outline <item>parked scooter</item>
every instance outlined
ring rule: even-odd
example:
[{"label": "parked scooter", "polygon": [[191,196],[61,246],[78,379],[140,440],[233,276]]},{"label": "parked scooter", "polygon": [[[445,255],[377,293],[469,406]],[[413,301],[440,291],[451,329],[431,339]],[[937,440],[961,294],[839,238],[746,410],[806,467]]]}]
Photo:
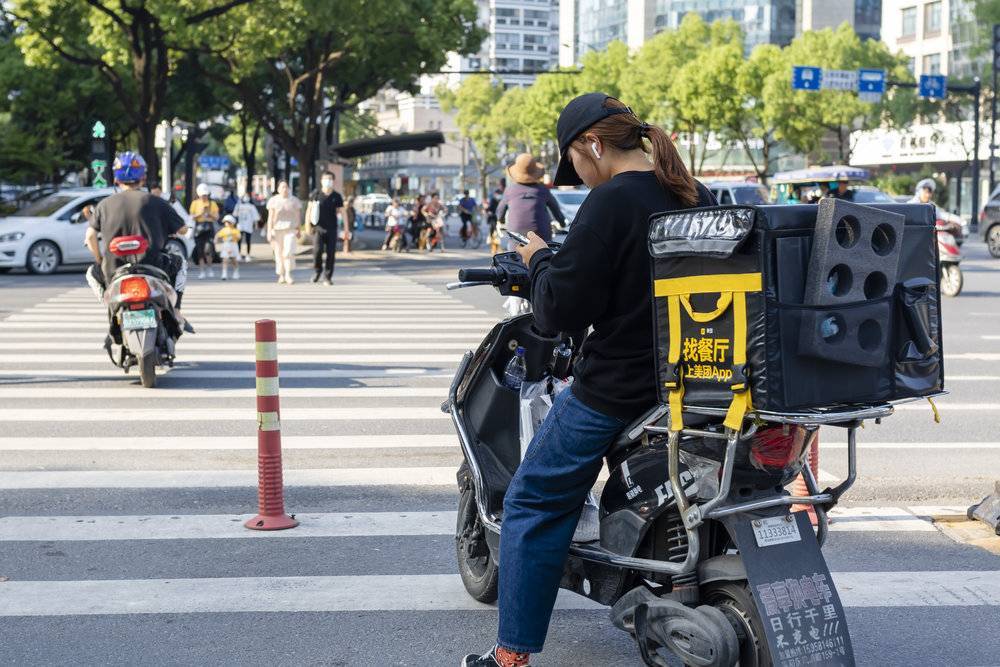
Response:
[{"label": "parked scooter", "polygon": [[[782,414],[753,412],[738,431],[723,428],[725,409],[685,408],[685,429],[671,432],[666,406],[657,406],[624,428],[606,454],[610,475],[600,495],[599,540],[572,543],[561,586],[610,607],[611,622],[634,637],[645,665],[667,666],[666,652],[673,652],[684,664],[715,667],[783,665],[855,665],[843,607],[820,549],[827,535],[827,513],[856,479],[856,431],[863,421],[884,418],[894,411],[888,403],[857,408]],[[563,351],[578,355],[583,333],[538,331],[531,313],[498,322],[478,347],[464,356],[442,409],[451,414],[465,458],[457,474],[459,494],[456,546],[459,573],[470,596],[487,604],[497,600],[499,543],[504,494],[520,462],[519,393],[503,385],[504,371],[516,348],[523,348],[526,383],[568,373]],[[821,424],[847,429],[849,476],[835,487],[821,490],[803,459]],[[514,252],[495,255],[492,268],[459,271],[459,281],[448,289],[490,285],[506,296],[529,296],[528,271]],[[783,487],[802,473],[810,495],[795,498]],[[805,512],[790,512],[791,505],[812,505],[819,520],[815,533]]]},{"label": "parked scooter", "polygon": [[[108,309],[109,333],[105,340],[105,348],[113,363],[128,372],[134,366],[138,366],[142,385],[149,388],[154,387],[156,381],[155,370],[157,366],[172,366],[175,355],[175,345],[186,324],[175,309],[176,293],[168,274],[158,267],[133,261],[119,268],[111,278],[108,287],[104,290],[103,299]],[[144,255],[148,249],[148,241],[140,236],[125,236],[112,239],[107,249],[118,257],[134,257]]]},{"label": "parked scooter", "polygon": [[962,258],[961,251],[958,240],[962,238],[962,230],[961,221],[955,220],[956,216],[943,212],[939,207],[936,225],[940,278],[940,289],[942,294],[951,297],[959,296],[963,286],[963,275],[959,266]]}]

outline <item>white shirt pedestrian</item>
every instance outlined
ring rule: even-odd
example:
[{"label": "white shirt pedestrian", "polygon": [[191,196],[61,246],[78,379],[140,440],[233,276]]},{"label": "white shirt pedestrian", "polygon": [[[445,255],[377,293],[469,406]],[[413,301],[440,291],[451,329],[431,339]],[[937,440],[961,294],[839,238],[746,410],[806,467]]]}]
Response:
[{"label": "white shirt pedestrian", "polygon": [[275,272],[278,277],[278,282],[290,284],[294,282],[292,275],[295,267],[295,257],[296,243],[302,219],[302,203],[298,198],[290,194],[288,184],[282,181],[278,186],[278,193],[270,198],[268,205],[267,239],[271,243],[275,258]]}]

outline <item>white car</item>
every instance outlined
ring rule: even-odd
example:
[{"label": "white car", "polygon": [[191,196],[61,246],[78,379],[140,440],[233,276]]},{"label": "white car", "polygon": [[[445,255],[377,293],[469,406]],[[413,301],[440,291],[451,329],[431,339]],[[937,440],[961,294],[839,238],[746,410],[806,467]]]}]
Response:
[{"label": "white car", "polygon": [[554,189],[550,191],[556,200],[565,218],[565,222],[561,225],[553,220],[553,226],[559,231],[568,231],[580,207],[591,190],[584,188],[578,188],[576,189]]},{"label": "white car", "polygon": [[[5,218],[0,218],[0,273],[22,267],[35,274],[52,274],[62,265],[91,263],[93,259],[84,242],[87,225],[81,210],[88,204],[93,206],[116,191],[112,188],[72,188],[63,189],[32,202]],[[173,238],[168,241],[168,250],[189,257],[194,244],[188,239]]]}]

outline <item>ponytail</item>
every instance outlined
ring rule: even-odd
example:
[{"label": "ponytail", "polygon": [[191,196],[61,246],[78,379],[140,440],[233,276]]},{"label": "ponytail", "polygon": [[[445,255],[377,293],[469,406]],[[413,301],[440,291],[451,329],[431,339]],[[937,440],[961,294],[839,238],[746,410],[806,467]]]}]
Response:
[{"label": "ponytail", "polygon": [[673,142],[663,129],[655,126],[643,124],[642,128],[651,145],[654,168],[657,179],[662,187],[676,194],[679,199],[687,206],[692,207],[698,203],[699,197],[696,181],[684,164]]},{"label": "ponytail", "polygon": [[[617,108],[627,112],[608,116],[591,126],[587,131],[600,137],[603,141],[619,150],[633,150],[638,149],[651,154],[655,174],[658,181],[663,188],[677,197],[685,206],[690,207],[697,205],[699,197],[696,181],[684,163],[669,135],[661,128],[642,122],[632,113],[630,108],[617,99],[609,97],[605,102],[605,108]],[[581,135],[577,141],[586,142],[585,138]],[[590,159],[589,151],[584,151],[584,155]],[[649,146],[644,140],[648,140]]]}]

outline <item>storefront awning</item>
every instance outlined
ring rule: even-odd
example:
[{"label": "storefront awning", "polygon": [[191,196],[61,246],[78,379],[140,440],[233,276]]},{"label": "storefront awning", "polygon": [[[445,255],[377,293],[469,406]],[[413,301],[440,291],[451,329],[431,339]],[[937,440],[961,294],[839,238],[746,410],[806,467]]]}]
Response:
[{"label": "storefront awning", "polygon": [[445,143],[445,137],[441,131],[429,131],[427,132],[398,134],[367,138],[346,142],[330,147],[330,152],[342,158],[356,158],[381,153],[386,153],[404,151],[419,151]]}]

